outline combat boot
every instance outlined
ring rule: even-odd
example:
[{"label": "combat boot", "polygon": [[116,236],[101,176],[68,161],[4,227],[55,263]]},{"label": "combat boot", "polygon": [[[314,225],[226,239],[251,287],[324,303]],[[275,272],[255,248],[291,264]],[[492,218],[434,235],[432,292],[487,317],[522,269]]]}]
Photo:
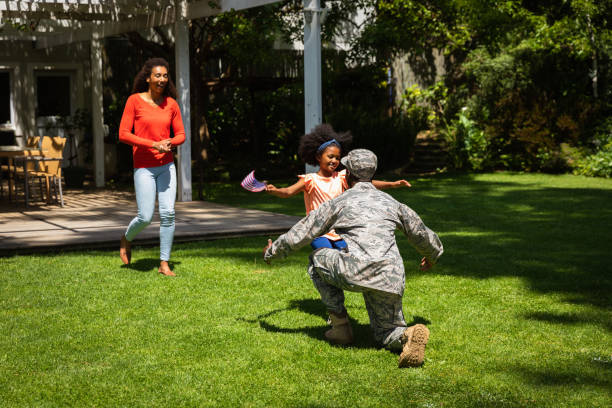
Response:
[{"label": "combat boot", "polygon": [[422,324],[419,324],[406,328],[401,337],[401,341],[404,346],[399,358],[399,367],[416,367],[422,365],[424,360],[425,347],[428,341],[430,332],[426,326]]},{"label": "combat boot", "polygon": [[329,316],[328,323],[333,327],[326,331],[325,334],[326,339],[332,343],[344,345],[352,343],[353,339],[353,335],[349,320],[346,311],[341,315],[337,314],[333,312],[329,312]]}]

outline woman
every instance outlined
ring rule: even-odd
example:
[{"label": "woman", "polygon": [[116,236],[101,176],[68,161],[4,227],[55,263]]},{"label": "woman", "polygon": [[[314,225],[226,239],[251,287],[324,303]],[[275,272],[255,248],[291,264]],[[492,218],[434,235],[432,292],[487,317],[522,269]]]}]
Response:
[{"label": "woman", "polygon": [[[168,263],[172,246],[175,224],[174,208],[176,193],[176,172],[173,160],[172,147],[182,144],[186,139],[180,111],[176,100],[176,89],[168,75],[169,67],[167,61],[161,58],[148,59],[134,80],[132,95],[127,99],[119,129],[119,141],[133,146],[134,183],[138,208],[138,214],[130,223],[120,243],[120,257],[124,264],[129,264],[131,260],[131,242],[139,232],[149,225],[152,219],[157,194],[159,204],[160,226],[160,260],[159,273],[168,276],[175,276]],[[174,132],[174,137],[170,137],[170,129]]]}]

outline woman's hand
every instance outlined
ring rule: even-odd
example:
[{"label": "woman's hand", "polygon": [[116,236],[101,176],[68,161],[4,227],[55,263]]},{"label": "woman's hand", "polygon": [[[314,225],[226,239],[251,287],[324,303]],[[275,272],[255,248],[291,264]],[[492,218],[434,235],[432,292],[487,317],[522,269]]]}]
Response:
[{"label": "woman's hand", "polygon": [[159,152],[170,152],[172,147],[170,139],[165,139],[165,140],[154,142],[152,148],[158,151]]}]

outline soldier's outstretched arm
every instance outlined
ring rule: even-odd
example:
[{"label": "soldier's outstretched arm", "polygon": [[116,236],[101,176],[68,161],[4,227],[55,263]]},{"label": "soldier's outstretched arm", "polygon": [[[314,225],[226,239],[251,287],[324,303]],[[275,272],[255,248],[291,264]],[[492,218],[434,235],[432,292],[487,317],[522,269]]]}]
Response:
[{"label": "soldier's outstretched arm", "polygon": [[421,267],[428,269],[435,264],[437,260],[443,253],[443,246],[437,234],[427,227],[420,218],[417,213],[404,204],[400,204],[399,209],[399,216],[402,223],[402,229],[411,244],[424,257],[426,262],[421,261]]},{"label": "soldier's outstretched arm", "polygon": [[297,223],[287,232],[270,244],[271,239],[264,250],[264,259],[267,263],[272,258],[278,256],[282,257],[286,256],[289,251],[297,249],[309,243],[312,239],[325,233],[330,230],[332,225],[336,218],[334,211],[336,209],[330,200],[321,205],[318,209],[312,211],[305,217]]},{"label": "soldier's outstretched arm", "polygon": [[268,259],[266,259],[266,253],[268,249],[272,246],[272,240],[270,239],[268,239],[268,243],[267,244],[264,248],[263,250],[263,254],[265,262],[269,264],[270,262],[270,260]]}]

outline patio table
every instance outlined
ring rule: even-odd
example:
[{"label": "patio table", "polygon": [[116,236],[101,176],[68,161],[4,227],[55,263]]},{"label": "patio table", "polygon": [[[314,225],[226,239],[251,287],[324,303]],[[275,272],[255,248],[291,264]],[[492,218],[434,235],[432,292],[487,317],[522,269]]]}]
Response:
[{"label": "patio table", "polygon": [[[42,157],[43,152],[40,148],[15,146],[0,146],[0,158],[8,158],[8,190],[9,200],[12,200],[12,196],[14,192],[14,188],[13,177],[11,173],[11,168],[16,168],[14,162],[16,158],[38,157]],[[28,203],[26,194],[26,208]]]}]

